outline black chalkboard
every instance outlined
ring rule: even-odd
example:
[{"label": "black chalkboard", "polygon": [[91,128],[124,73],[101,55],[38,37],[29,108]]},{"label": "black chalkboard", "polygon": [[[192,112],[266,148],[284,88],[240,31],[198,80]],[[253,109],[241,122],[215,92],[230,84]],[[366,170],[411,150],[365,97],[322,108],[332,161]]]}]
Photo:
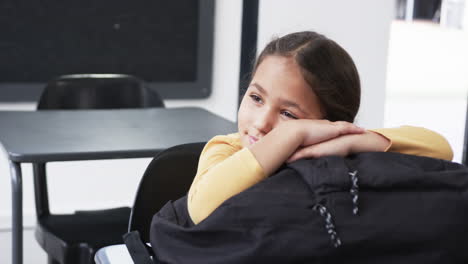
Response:
[{"label": "black chalkboard", "polygon": [[135,75],[145,80],[165,98],[195,98],[208,96],[211,89],[211,73],[213,37],[214,0],[177,0],[165,1],[149,0],[127,1],[123,0],[73,1],[42,0],[38,1],[10,0],[1,0],[0,8],[0,89],[7,89],[13,87],[42,87],[48,81],[60,75],[82,73],[118,73]]}]

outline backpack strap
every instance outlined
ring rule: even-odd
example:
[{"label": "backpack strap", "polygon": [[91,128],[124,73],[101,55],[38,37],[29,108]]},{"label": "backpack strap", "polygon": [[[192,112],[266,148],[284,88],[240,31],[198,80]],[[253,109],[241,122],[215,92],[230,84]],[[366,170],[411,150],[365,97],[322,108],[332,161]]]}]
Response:
[{"label": "backpack strap", "polygon": [[156,263],[152,255],[149,247],[143,243],[141,239],[138,231],[132,231],[123,235],[123,239],[132,259],[135,264],[156,264]]}]

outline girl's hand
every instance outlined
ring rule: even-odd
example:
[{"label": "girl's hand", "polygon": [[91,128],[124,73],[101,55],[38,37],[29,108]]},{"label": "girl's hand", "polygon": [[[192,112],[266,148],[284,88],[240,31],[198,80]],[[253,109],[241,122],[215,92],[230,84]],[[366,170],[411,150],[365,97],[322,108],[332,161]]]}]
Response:
[{"label": "girl's hand", "polygon": [[270,175],[275,171],[295,153],[299,148],[313,145],[330,140],[344,134],[357,133],[363,133],[365,130],[347,122],[332,122],[325,120],[311,120],[301,119],[283,122],[273,129],[259,140],[253,144],[247,146],[262,168],[266,175]]},{"label": "girl's hand", "polygon": [[301,147],[305,147],[313,145],[333,139],[338,137],[342,135],[351,134],[360,134],[365,132],[365,129],[359,127],[354,124],[348,122],[342,121],[333,122],[326,120],[298,120],[296,121],[300,126],[299,132],[303,140],[301,146]]},{"label": "girl's hand", "polygon": [[327,156],[341,156],[343,157],[353,153],[385,151],[390,144],[389,140],[383,136],[374,132],[366,131],[365,133],[359,134],[352,134],[344,135],[319,143],[297,149],[289,158],[286,162],[291,162],[305,158],[317,158]]},{"label": "girl's hand", "polygon": [[351,154],[352,142],[352,135],[343,135],[323,142],[308,146],[300,148],[294,153],[291,156],[287,161],[289,163],[300,159],[309,158],[318,158],[328,156],[341,156],[343,157]]}]

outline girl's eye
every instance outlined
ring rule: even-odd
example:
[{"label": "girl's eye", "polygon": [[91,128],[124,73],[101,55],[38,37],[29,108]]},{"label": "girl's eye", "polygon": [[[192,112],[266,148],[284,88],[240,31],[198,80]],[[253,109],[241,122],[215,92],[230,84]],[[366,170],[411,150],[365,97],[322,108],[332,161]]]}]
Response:
[{"label": "girl's eye", "polygon": [[259,95],[251,94],[250,96],[253,101],[257,103],[261,103],[262,101],[261,97],[257,96]]},{"label": "girl's eye", "polygon": [[291,113],[287,111],[282,111],[281,114],[286,117],[292,119],[298,119],[296,116]]}]

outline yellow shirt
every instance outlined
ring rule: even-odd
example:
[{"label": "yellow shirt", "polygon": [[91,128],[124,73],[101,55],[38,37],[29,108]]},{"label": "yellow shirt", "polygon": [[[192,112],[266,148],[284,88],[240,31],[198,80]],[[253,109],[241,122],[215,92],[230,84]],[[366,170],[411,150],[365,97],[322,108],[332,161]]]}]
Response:
[{"label": "yellow shirt", "polygon": [[[210,140],[204,148],[201,154],[198,166],[198,170],[188,194],[188,208],[189,214],[194,223],[197,224],[208,216],[227,199],[245,190],[269,176],[264,174],[263,170],[250,150],[242,147],[239,134],[235,134],[217,136]],[[437,133],[427,129],[416,127],[405,126],[397,128],[376,129],[371,131],[378,133],[389,139],[390,144],[385,151],[431,157],[448,160],[452,160],[453,154],[452,149],[444,137]]]}]

